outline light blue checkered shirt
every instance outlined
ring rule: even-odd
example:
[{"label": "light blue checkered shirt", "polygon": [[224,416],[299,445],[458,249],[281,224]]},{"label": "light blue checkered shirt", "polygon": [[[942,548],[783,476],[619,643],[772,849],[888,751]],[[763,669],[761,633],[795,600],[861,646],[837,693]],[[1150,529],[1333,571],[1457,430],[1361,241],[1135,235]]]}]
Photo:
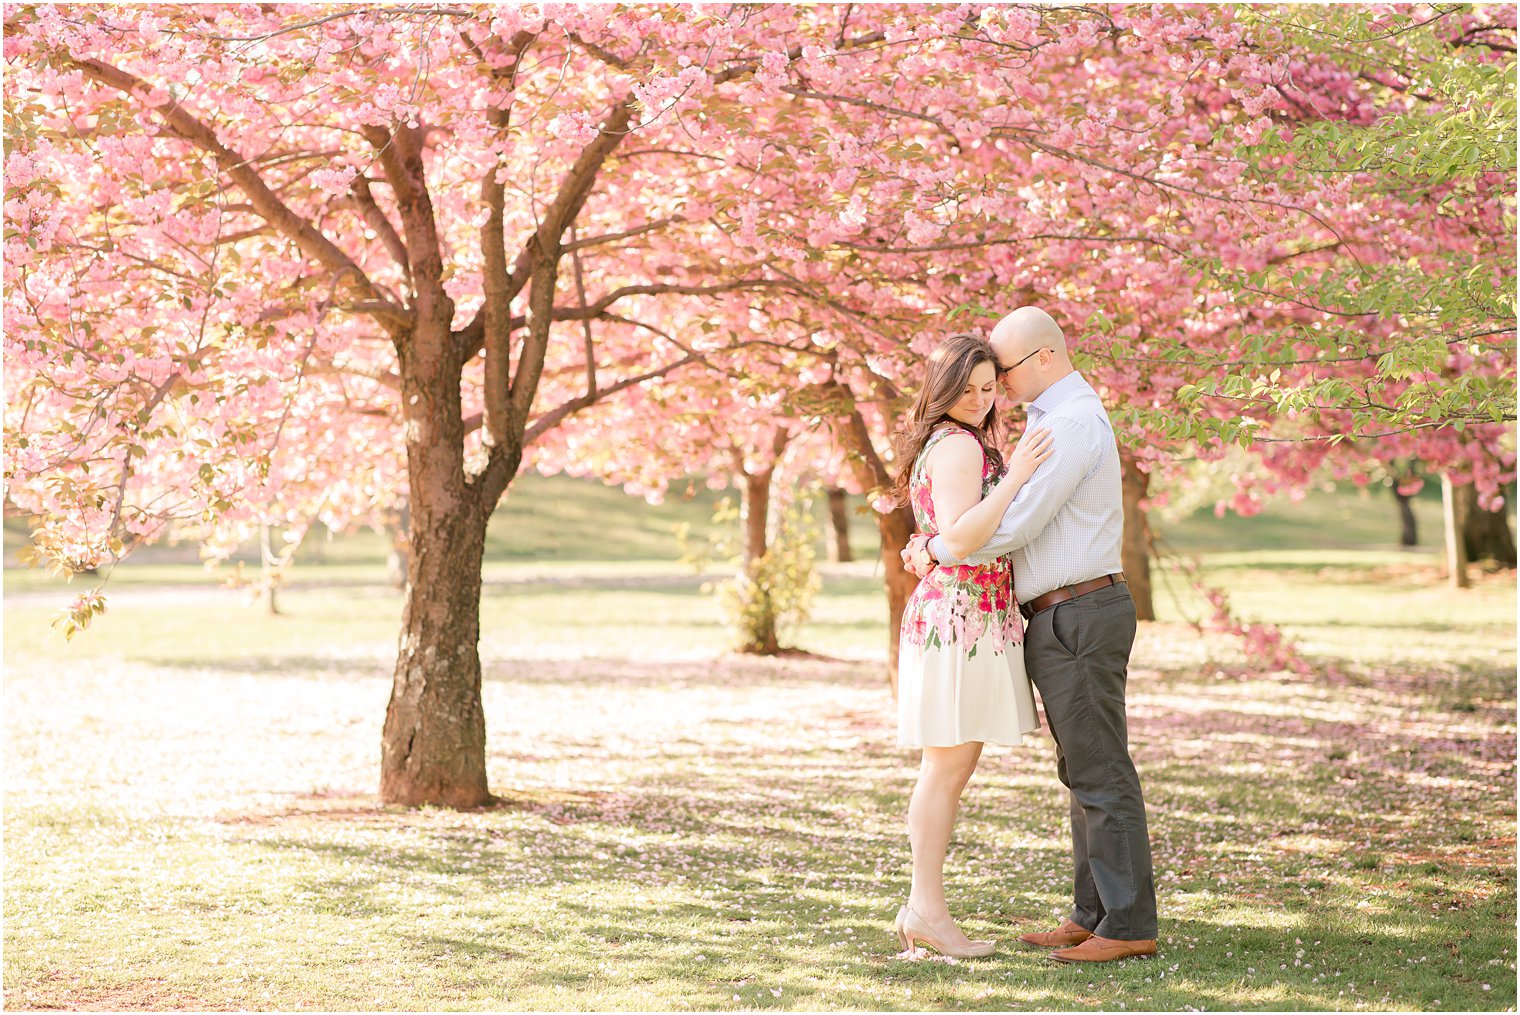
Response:
[{"label": "light blue checkered shirt", "polygon": [[1111,423],[1095,390],[1075,372],[1053,384],[1028,406],[1028,428],[1050,428],[1054,451],[1019,492],[996,530],[981,549],[962,559],[950,555],[942,537],[933,537],[929,547],[935,558],[945,564],[983,563],[1007,554],[1013,567],[1016,596],[1022,604],[1058,588],[1120,571],[1123,518],[1120,462]]}]

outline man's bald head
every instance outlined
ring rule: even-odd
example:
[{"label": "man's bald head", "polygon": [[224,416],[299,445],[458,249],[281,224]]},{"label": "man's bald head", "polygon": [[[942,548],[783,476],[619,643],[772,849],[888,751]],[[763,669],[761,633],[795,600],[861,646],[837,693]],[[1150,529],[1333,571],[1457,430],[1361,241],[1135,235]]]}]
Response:
[{"label": "man's bald head", "polygon": [[992,331],[990,340],[995,349],[1006,347],[1007,352],[1014,360],[1037,349],[1050,348],[1060,359],[1069,360],[1064,334],[1055,320],[1045,310],[1032,306],[1025,306],[1016,309],[999,321]]},{"label": "man's bald head", "polygon": [[1000,320],[992,331],[989,340],[999,364],[1000,378],[1009,396],[1018,401],[1026,403],[1033,401],[1050,385],[1073,372],[1064,335],[1059,325],[1047,312],[1035,306],[1025,306],[1017,309]]}]

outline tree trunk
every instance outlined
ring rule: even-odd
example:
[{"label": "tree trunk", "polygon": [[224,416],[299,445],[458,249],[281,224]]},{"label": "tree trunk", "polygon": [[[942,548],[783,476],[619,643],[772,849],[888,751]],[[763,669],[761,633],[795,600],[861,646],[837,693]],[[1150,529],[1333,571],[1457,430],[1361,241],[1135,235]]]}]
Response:
[{"label": "tree trunk", "polygon": [[277,558],[272,549],[270,537],[270,525],[260,525],[261,581],[268,614],[272,616],[280,615],[277,600],[277,589],[279,578],[279,571],[277,567]]},{"label": "tree trunk", "polygon": [[[888,606],[888,681],[894,700],[897,694],[900,627],[906,604],[920,580],[902,566],[901,553],[916,528],[911,510],[900,506],[886,514],[874,511],[881,536],[881,553]],[[837,435],[846,448],[847,460],[868,499],[891,489],[893,478],[871,440],[869,428],[854,401],[853,393],[836,380],[819,386],[820,395],[839,400],[840,431]]]},{"label": "tree trunk", "polygon": [[489,803],[485,764],[485,727],[480,695],[479,614],[485,528],[489,514],[465,479],[460,393],[461,361],[451,345],[448,323],[452,307],[443,301],[435,307],[419,306],[421,324],[412,342],[398,342],[408,469],[411,549],[397,663],[382,737],[381,798],[387,804],[475,807]]},{"label": "tree trunk", "polygon": [[1442,484],[1446,555],[1449,581],[1453,588],[1464,589],[1471,586],[1467,566],[1466,540],[1463,531],[1467,510],[1466,499],[1471,496],[1471,485],[1455,486],[1448,475],[1442,475]]},{"label": "tree trunk", "polygon": [[828,493],[828,506],[834,539],[830,544],[832,561],[841,563],[854,561],[849,541],[849,530],[847,510],[846,492],[839,488],[829,488]]},{"label": "tree trunk", "polygon": [[[398,658],[382,741],[381,798],[387,803],[473,807],[489,803],[478,638],[483,549],[488,518],[520,466],[548,348],[563,236],[583,207],[604,162],[623,138],[637,102],[630,95],[619,102],[568,172],[521,255],[522,275],[507,266],[503,243],[502,186],[494,170],[485,174],[480,191],[487,215],[481,230],[484,297],[478,335],[450,332],[456,306],[444,287],[444,259],[424,166],[424,127],[405,125],[388,132],[376,126],[364,127],[386,172],[404,228],[412,289],[411,330],[392,335],[398,356],[411,514],[408,578]],[[466,476],[461,386],[463,365],[483,349],[485,463],[482,472]],[[527,285],[526,330],[516,332],[510,305]],[[533,37],[519,32],[516,54],[520,56]],[[593,389],[584,405],[597,400]]]},{"label": "tree trunk", "polygon": [[762,557],[766,554],[769,508],[769,493],[774,470],[768,469],[758,474],[745,474],[742,510],[745,537],[743,558],[746,565]]},{"label": "tree trunk", "polygon": [[1463,500],[1467,511],[1461,519],[1465,553],[1469,561],[1492,560],[1501,566],[1512,569],[1516,567],[1517,559],[1515,539],[1509,527],[1506,510],[1502,508],[1496,512],[1485,511],[1478,505],[1475,493],[1467,486],[1468,496]]},{"label": "tree trunk", "polygon": [[908,508],[897,508],[886,514],[876,513],[881,539],[881,550],[884,567],[884,581],[888,602],[889,621],[888,626],[888,670],[889,682],[894,701],[898,691],[898,670],[901,624],[907,601],[919,582],[918,578],[902,566],[901,553],[916,530],[915,519]]},{"label": "tree trunk", "polygon": [[1418,544],[1417,520],[1412,508],[1412,497],[1401,492],[1399,483],[1395,482],[1391,489],[1397,502],[1400,520],[1400,545],[1406,547],[1412,547]]},{"label": "tree trunk", "polygon": [[391,700],[387,711],[383,737],[381,798],[390,804],[474,807],[490,802],[484,763],[485,728],[480,696],[479,615],[484,526],[477,512],[460,510],[452,517],[414,518],[412,537],[413,553],[408,576],[400,646]]},{"label": "tree trunk", "polygon": [[745,540],[738,592],[744,605],[741,610],[740,651],[749,654],[774,655],[779,652],[776,616],[766,582],[755,573],[759,561],[766,555],[769,512],[769,497],[774,471],[773,467],[757,474],[745,474],[742,510]]},{"label": "tree trunk", "polygon": [[1153,542],[1147,516],[1141,505],[1148,492],[1150,475],[1140,469],[1131,454],[1121,454],[1122,478],[1123,532],[1121,547],[1121,563],[1134,602],[1138,621],[1155,621],[1155,614],[1150,570]]}]

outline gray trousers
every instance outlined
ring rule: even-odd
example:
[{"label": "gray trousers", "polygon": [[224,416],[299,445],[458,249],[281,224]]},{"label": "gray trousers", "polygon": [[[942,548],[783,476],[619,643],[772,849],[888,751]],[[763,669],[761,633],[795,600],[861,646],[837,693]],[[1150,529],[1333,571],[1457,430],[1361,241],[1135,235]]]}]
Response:
[{"label": "gray trousers", "polygon": [[1084,595],[1038,614],[1029,622],[1025,645],[1026,670],[1039,693],[1056,745],[1058,777],[1069,790],[1074,869],[1074,907],[1070,919],[1099,936],[1123,940],[1155,939],[1158,932],[1152,859],[1140,782],[1128,749],[1125,695],[1128,660],[1137,629],[1134,604],[1125,584],[1119,584]]}]

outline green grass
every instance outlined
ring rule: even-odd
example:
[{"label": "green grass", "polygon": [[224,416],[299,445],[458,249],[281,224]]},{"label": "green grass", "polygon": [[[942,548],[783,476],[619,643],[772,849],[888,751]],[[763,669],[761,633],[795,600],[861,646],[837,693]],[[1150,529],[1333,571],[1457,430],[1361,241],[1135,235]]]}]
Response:
[{"label": "green grass", "polygon": [[[1131,744],[1145,780],[1160,889],[1161,955],[1097,968],[1059,967],[1012,940],[1065,910],[1068,848],[1050,741],[989,753],[968,791],[947,870],[951,904],[971,935],[1000,940],[993,960],[959,963],[899,958],[889,919],[907,891],[908,855],[901,822],[916,759],[894,746],[894,713],[883,683],[884,613],[874,561],[827,568],[824,595],[796,643],[819,655],[763,660],[727,655],[717,608],[696,577],[667,558],[571,561],[602,538],[565,525],[558,557],[491,559],[481,612],[489,777],[501,805],[472,813],[382,808],[373,795],[401,598],[382,584],[379,554],[336,539],[322,560],[297,569],[276,617],[173,560],[122,568],[110,583],[111,611],[68,644],[46,629],[62,590],[31,575],[6,572],[4,989],[6,1008],[475,1010],[504,1009],[1512,1009],[1515,1005],[1515,590],[1512,575],[1488,576],[1462,595],[1446,590],[1432,553],[1346,547],[1294,551],[1260,546],[1243,519],[1230,553],[1204,556],[1205,578],[1225,588],[1244,617],[1277,619],[1317,665],[1312,680],[1255,671],[1232,639],[1197,635],[1181,621],[1202,611],[1193,591],[1157,596],[1163,620],[1142,627],[1130,680]],[[622,501],[595,520],[606,541],[643,525]],[[1312,500],[1301,525],[1323,524],[1335,502]]]}]

